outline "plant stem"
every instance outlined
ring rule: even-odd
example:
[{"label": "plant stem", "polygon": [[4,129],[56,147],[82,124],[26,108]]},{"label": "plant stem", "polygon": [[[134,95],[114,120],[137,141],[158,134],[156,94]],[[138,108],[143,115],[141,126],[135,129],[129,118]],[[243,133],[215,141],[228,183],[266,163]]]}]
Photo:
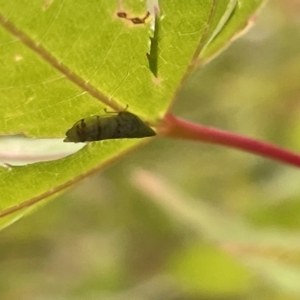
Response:
[{"label": "plant stem", "polygon": [[160,134],[167,137],[178,138],[199,141],[212,144],[216,144],[230,147],[272,159],[276,161],[291,165],[295,167],[300,167],[300,155],[263,141],[257,140],[237,134],[189,122],[176,117],[169,113],[165,117],[163,123],[163,127]]}]

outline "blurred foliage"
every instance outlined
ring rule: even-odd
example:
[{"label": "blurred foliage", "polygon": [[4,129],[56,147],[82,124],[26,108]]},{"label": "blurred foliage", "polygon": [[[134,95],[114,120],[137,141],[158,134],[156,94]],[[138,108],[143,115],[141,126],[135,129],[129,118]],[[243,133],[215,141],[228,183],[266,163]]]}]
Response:
[{"label": "blurred foliage", "polygon": [[[2,299],[146,299],[161,300],[228,299],[265,299],[280,300],[299,299],[300,252],[299,248],[300,224],[300,175],[298,170],[248,154],[229,149],[190,142],[156,139],[150,144],[130,154],[123,160],[84,182],[43,209],[1,232],[0,244],[1,252],[0,294]],[[300,33],[300,6],[297,0],[270,1],[262,11],[253,29],[221,55],[190,78],[183,88],[173,108],[174,113],[190,120],[223,128],[270,141],[297,151],[300,147],[300,105],[300,62],[298,37]],[[211,228],[224,229],[224,240],[209,233]],[[248,226],[229,227],[227,220]],[[159,189],[165,191],[158,200],[155,191]],[[274,236],[282,239],[282,245],[276,244]],[[239,231],[239,240],[236,236],[229,241],[235,231]],[[249,242],[249,227],[254,241]],[[223,227],[218,215],[226,220]]]}]

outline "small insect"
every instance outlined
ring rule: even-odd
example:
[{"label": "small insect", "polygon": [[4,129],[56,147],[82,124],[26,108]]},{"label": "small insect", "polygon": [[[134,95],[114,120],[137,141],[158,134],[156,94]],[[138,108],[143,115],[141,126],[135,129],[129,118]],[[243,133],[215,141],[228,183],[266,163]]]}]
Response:
[{"label": "small insect", "polygon": [[98,141],[108,139],[133,138],[140,138],[154,136],[156,135],[155,131],[151,128],[138,117],[134,114],[127,111],[123,111],[116,113],[112,113],[113,115],[96,116],[88,117],[77,122],[66,132],[66,137],[63,142],[72,142],[76,143],[83,142]]},{"label": "small insect", "polygon": [[135,17],[132,18],[128,17],[126,12],[121,11],[117,13],[117,16],[120,18],[122,18],[132,22],[134,24],[144,24],[150,15],[150,12],[147,11],[146,15],[143,18]]}]

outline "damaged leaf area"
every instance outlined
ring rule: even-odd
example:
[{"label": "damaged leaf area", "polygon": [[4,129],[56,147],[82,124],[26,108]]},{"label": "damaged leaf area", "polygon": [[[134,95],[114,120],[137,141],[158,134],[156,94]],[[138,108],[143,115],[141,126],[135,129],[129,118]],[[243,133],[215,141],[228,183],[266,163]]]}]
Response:
[{"label": "damaged leaf area", "polygon": [[[119,112],[128,106],[131,113],[139,118],[145,124],[156,125],[169,108],[183,79],[201,55],[205,55],[205,59],[223,47],[233,33],[239,30],[241,21],[232,23],[224,21],[224,13],[233,20],[234,14],[227,11],[232,8],[232,0],[207,0],[175,1],[171,0],[149,1],[126,0],[122,1],[48,1],[43,0],[29,2],[0,0],[0,53],[2,60],[0,79],[0,135],[22,134],[28,137],[37,139],[48,138],[60,138],[62,143],[66,131],[79,120],[103,113],[103,108]],[[45,162],[39,162],[24,166],[0,167],[1,197],[0,207],[1,227],[6,226],[35,208],[43,200],[49,199],[88,176],[102,169],[142,144],[146,140],[122,138],[91,143],[68,157]],[[249,18],[262,1],[252,1],[254,5],[239,11],[239,20]],[[214,44],[214,50],[209,52],[208,42]],[[223,34],[223,27],[231,35]],[[154,9],[159,3],[159,13]],[[223,36],[224,40],[217,42]]]},{"label": "damaged leaf area", "polygon": [[160,13],[158,8],[157,7],[154,11],[155,16],[154,14],[153,31],[153,36],[150,37],[150,52],[146,54],[149,62],[149,68],[154,76],[157,78],[158,76],[158,65],[157,67],[159,52],[159,42],[160,22]]}]

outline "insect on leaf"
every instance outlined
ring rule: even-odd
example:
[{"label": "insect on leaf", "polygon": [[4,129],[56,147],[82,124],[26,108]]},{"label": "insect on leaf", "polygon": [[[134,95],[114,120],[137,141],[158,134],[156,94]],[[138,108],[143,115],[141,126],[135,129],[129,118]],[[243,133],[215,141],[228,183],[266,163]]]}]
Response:
[{"label": "insect on leaf", "polygon": [[94,116],[82,119],[74,124],[66,133],[66,137],[63,142],[75,142],[73,143],[83,142],[98,141],[108,139],[133,138],[140,138],[154,136],[156,135],[155,131],[134,114],[126,111],[122,111],[112,116],[105,115],[103,116]]}]

